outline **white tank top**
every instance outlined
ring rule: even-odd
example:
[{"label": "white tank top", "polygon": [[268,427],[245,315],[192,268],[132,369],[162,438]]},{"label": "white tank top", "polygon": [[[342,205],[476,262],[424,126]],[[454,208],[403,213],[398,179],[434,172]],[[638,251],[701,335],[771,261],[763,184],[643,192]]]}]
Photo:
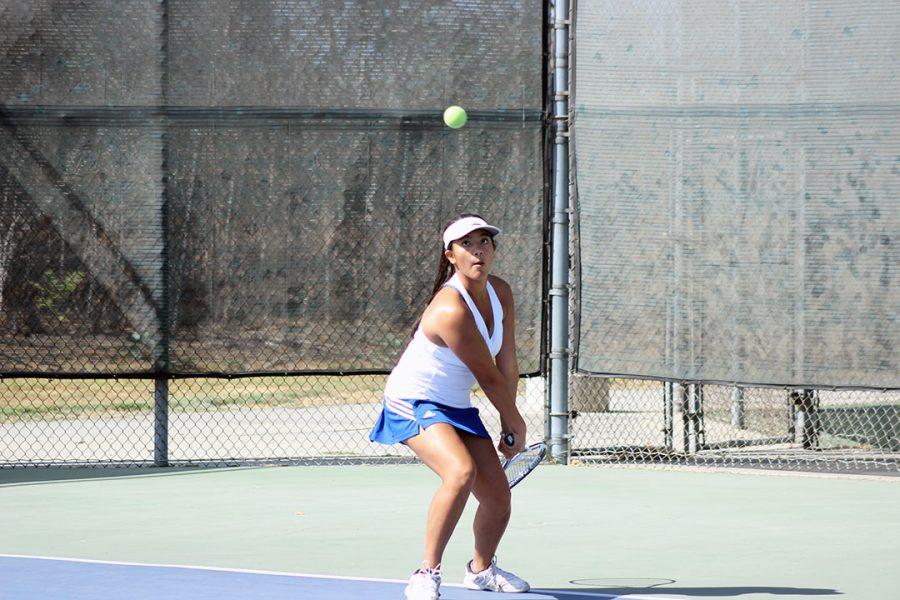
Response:
[{"label": "white tank top", "polygon": [[[386,398],[393,400],[405,400],[422,399],[457,408],[471,407],[470,392],[476,380],[470,369],[448,348],[439,346],[429,340],[420,325],[388,379],[384,394]],[[492,357],[499,353],[503,339],[503,308],[489,281],[487,287],[493,317],[494,329],[489,336],[485,321],[458,277],[455,273],[445,285],[455,288],[465,301],[473,315],[478,329],[485,341]]]}]

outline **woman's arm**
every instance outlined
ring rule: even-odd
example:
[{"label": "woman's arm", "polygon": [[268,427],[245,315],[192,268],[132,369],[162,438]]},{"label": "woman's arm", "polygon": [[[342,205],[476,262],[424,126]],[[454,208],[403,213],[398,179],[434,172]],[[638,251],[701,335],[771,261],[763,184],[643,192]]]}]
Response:
[{"label": "woman's arm", "polygon": [[492,277],[492,282],[504,310],[503,327],[503,340],[501,348],[496,358],[496,365],[505,378],[510,388],[510,393],[515,401],[518,389],[519,369],[517,360],[515,334],[515,309],[512,291],[508,283],[499,278]]}]

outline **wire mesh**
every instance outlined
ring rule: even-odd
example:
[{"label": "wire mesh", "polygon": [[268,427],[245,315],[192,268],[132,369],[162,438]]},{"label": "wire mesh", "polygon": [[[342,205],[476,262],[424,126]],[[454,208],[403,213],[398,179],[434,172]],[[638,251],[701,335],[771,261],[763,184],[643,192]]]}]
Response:
[{"label": "wire mesh", "polygon": [[[0,103],[0,373],[7,375],[149,375],[388,371],[406,342],[409,327],[421,311],[440,249],[439,234],[446,219],[462,211],[481,211],[505,230],[496,270],[518,283],[522,323],[540,322],[543,184],[541,13],[539,2],[473,0],[465,2],[260,2],[171,0],[159,3],[100,1],[79,2],[11,2],[0,22]],[[539,358],[539,326],[519,330],[525,372],[536,372]],[[464,130],[449,130],[439,118],[449,104],[465,105],[470,118]]]},{"label": "wire mesh", "polygon": [[[367,436],[379,414],[386,375],[317,375],[227,378],[185,378],[168,380],[168,465],[221,466],[245,464],[323,464],[335,462],[413,461],[415,456],[403,445],[384,446],[370,442]],[[154,379],[59,379],[17,378],[0,380],[0,467],[65,466],[145,466],[155,464],[156,429]],[[521,378],[519,388],[519,406],[528,427],[528,440],[543,440],[544,386],[535,384],[536,378]],[[483,393],[476,389],[472,399],[493,439],[499,439],[500,425],[497,413]]]},{"label": "wire mesh", "polygon": [[[459,211],[479,211],[503,229],[494,271],[514,283],[517,295],[517,349],[522,373],[541,371],[544,160],[541,3],[536,0],[343,2],[203,0],[153,2],[17,0],[4,6],[0,29],[0,337],[1,464],[160,464],[377,458],[390,451],[370,447],[366,434],[377,412],[385,377],[409,339],[410,328],[423,309],[439,255],[441,225]],[[463,105],[470,115],[466,128],[450,131],[439,119],[444,107]]]},{"label": "wire mesh", "polygon": [[759,387],[741,387],[696,383],[685,384],[651,380],[619,379],[574,375],[571,388],[571,455],[585,462],[611,464],[680,465],[818,470],[897,472],[900,467],[900,391],[833,390]]},{"label": "wire mesh", "polygon": [[[651,380],[615,379],[572,374],[570,436],[572,458],[585,463],[627,465],[677,465],[860,472],[899,472],[900,464],[900,391],[810,390],[671,383]],[[323,464],[339,462],[413,461],[414,457],[404,446],[383,446],[369,442],[368,434],[380,410],[385,375],[315,375],[311,376],[172,379],[168,384],[168,464],[218,466],[249,464]],[[140,379],[54,379],[18,378],[0,380],[0,467],[67,465],[129,466],[155,464],[154,380]],[[521,378],[517,402],[527,423],[529,441],[545,439],[545,378]],[[486,397],[476,389],[472,399],[493,437],[499,437],[499,419]]]},{"label": "wire mesh", "polygon": [[579,0],[576,5],[572,128],[580,244],[577,252],[579,327],[574,331],[579,370],[597,374],[779,385],[898,388],[900,314],[897,188],[899,65],[881,49],[897,47],[900,6],[894,2],[874,9],[851,0],[786,1],[778,10],[759,2]]},{"label": "wire mesh", "polygon": [[[496,270],[515,284],[520,367],[519,402],[532,440],[547,439],[545,249],[548,242],[540,3],[514,1],[416,2],[48,2],[10,2],[0,32],[0,345],[0,467],[47,465],[203,465],[412,461],[406,448],[373,445],[366,436],[380,408],[384,380],[425,300],[440,224],[464,208],[482,211],[504,228]],[[570,449],[574,459],[599,464],[703,465],[898,472],[899,392],[721,385],[712,376],[799,381],[804,373],[872,383],[896,377],[895,259],[893,198],[895,136],[886,124],[897,111],[892,85],[866,85],[873,76],[897,84],[879,48],[890,47],[897,10],[876,14],[854,2],[788,2],[776,28],[768,10],[751,4],[578,2],[578,28],[599,19],[593,32],[576,31],[576,66],[573,139],[589,144],[573,165],[584,201],[589,191],[616,201],[577,206],[572,216],[582,228],[573,259],[584,277],[575,294],[576,356],[570,381]],[[856,345],[842,344],[841,330],[825,335],[827,312],[860,304],[866,309],[846,317]],[[453,102],[472,108],[468,127],[451,133],[439,124],[440,109]],[[474,401],[495,437],[500,424],[486,397],[476,391]],[[703,375],[708,381],[662,381],[665,366],[673,378]],[[828,106],[797,106],[809,91]],[[716,51],[742,39],[755,40],[731,53]],[[600,376],[614,365],[636,378]],[[818,229],[837,223],[841,232],[830,240]],[[812,353],[843,370],[809,363]],[[876,70],[849,68],[855,60]]]}]

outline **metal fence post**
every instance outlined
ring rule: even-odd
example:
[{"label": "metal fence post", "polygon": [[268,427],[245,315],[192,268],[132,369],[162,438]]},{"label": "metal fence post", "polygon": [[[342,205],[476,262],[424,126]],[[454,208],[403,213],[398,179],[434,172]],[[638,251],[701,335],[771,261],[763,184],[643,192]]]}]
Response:
[{"label": "metal fence post", "polygon": [[744,429],[745,425],[744,414],[744,395],[742,387],[734,386],[732,390],[731,398],[732,402],[731,407],[731,426],[738,429]]},{"label": "metal fence post", "polygon": [[689,436],[690,432],[688,399],[687,392],[687,384],[683,383],[676,383],[673,385],[675,398],[675,403],[678,407],[681,414],[682,424],[682,452],[687,453],[690,447],[690,441]]},{"label": "metal fence post", "polygon": [[705,432],[705,392],[703,384],[698,383],[695,387],[694,417],[696,441],[698,451],[704,449],[706,443]]},{"label": "metal fence post", "polygon": [[804,449],[811,449],[817,444],[818,430],[818,422],[817,405],[818,397],[816,391],[811,389],[804,389],[791,391],[792,404],[795,410],[795,438]]},{"label": "metal fence post", "polygon": [[701,392],[698,384],[690,384],[687,395],[688,407],[686,414],[688,428],[687,437],[688,444],[687,449],[688,453],[693,454],[697,452],[699,448],[699,431],[698,416],[700,401],[699,396]]},{"label": "metal fence post", "polygon": [[674,386],[672,382],[663,382],[664,408],[664,443],[666,450],[670,451],[674,450]]},{"label": "metal fence post", "polygon": [[168,377],[162,376],[154,379],[154,466],[163,467],[168,465]]},{"label": "metal fence post", "polygon": [[554,102],[552,125],[554,132],[553,158],[552,245],[552,258],[550,294],[551,312],[550,389],[551,395],[550,432],[551,455],[557,461],[565,464],[568,459],[568,419],[569,321],[568,317],[569,303],[569,188],[568,101],[568,77],[569,5],[568,0],[556,0],[553,16],[554,46],[552,55],[554,72],[553,90]]},{"label": "metal fence post", "polygon": [[[161,202],[160,209],[161,239],[159,295],[157,313],[157,323],[159,330],[159,342],[156,346],[154,366],[154,465],[159,467],[168,466],[168,403],[170,364],[170,291],[169,287],[170,269],[169,229],[170,225],[170,209],[168,189],[169,171],[169,125],[168,116],[164,114],[162,122],[161,143]],[[169,29],[169,0],[162,0],[161,6],[161,102],[164,109],[168,107],[169,49],[168,45]]]}]

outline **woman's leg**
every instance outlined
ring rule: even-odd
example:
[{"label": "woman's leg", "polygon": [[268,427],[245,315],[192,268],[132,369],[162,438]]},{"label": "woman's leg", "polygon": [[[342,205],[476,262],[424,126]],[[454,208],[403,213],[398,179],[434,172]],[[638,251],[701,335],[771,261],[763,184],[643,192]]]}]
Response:
[{"label": "woman's leg", "polygon": [[461,437],[475,463],[477,473],[472,490],[479,503],[473,526],[475,542],[475,550],[471,568],[473,572],[478,572],[489,567],[511,516],[510,489],[495,448],[491,440],[463,433]]},{"label": "woman's leg", "polygon": [[424,560],[429,568],[436,568],[441,562],[443,552],[464,508],[476,477],[476,465],[467,447],[460,438],[460,434],[450,425],[445,423],[438,423],[428,427],[424,431],[405,442],[425,464],[433,470],[441,479],[441,485],[432,499],[428,513],[425,536]]}]

